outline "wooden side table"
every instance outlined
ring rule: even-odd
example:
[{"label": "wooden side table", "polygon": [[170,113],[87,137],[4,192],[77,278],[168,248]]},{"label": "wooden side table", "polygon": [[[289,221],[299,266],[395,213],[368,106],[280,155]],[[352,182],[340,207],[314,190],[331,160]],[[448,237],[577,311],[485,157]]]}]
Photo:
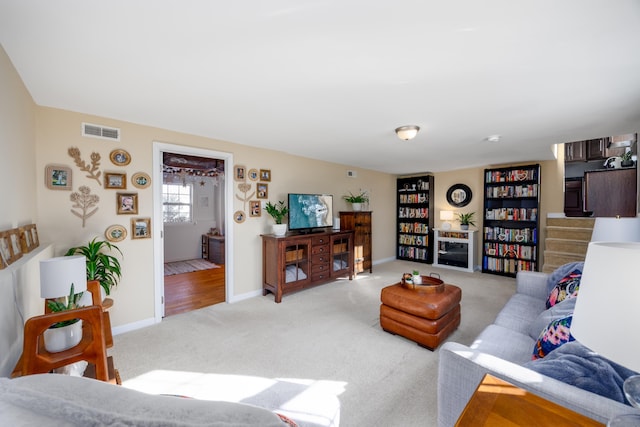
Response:
[{"label": "wooden side table", "polygon": [[549,401],[509,383],[490,375],[486,374],[466,406],[456,424],[457,427],[467,427],[490,426],[494,427],[535,425],[561,427],[577,426],[596,427],[605,427],[601,423]]}]

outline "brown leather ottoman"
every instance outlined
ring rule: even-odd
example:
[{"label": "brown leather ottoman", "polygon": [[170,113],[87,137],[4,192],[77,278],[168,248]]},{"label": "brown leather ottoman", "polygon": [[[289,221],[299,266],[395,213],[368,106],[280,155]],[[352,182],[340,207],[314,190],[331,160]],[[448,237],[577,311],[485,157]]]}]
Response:
[{"label": "brown leather ottoman", "polygon": [[414,288],[406,287],[399,283],[383,288],[381,292],[380,323],[383,330],[391,333],[400,335],[413,341],[424,347],[433,350],[451,334],[459,326],[461,317],[460,311],[461,291],[459,287],[444,283],[442,292],[428,292],[418,287]]}]

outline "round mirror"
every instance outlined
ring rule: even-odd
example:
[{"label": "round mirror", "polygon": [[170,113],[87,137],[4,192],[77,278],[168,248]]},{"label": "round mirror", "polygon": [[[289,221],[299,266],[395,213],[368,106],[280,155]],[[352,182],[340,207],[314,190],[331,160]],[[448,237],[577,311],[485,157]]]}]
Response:
[{"label": "round mirror", "polygon": [[467,185],[461,184],[455,184],[448,189],[446,197],[449,204],[455,207],[463,207],[469,204],[472,198],[472,194],[471,190]]}]

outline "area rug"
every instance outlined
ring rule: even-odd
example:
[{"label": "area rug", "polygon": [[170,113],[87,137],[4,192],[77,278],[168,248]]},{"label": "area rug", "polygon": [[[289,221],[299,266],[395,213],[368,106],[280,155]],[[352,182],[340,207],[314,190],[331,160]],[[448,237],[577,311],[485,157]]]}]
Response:
[{"label": "area rug", "polygon": [[219,266],[204,259],[194,259],[190,260],[164,263],[164,274],[165,276],[192,272],[196,271],[209,269],[220,268]]}]

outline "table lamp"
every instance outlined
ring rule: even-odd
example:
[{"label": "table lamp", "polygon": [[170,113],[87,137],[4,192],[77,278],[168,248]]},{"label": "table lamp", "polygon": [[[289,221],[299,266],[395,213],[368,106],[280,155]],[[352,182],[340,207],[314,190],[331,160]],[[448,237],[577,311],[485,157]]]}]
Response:
[{"label": "table lamp", "polygon": [[[640,339],[637,339],[640,328],[637,314],[640,301],[640,287],[638,283],[640,248],[640,242],[600,242],[589,243],[571,326],[571,333],[575,339],[601,356],[636,372],[640,372]],[[633,406],[640,407],[640,375],[629,377],[624,384],[624,391],[627,398]],[[628,419],[628,414],[610,419],[609,426],[628,425],[640,425],[640,424],[618,424],[621,420]],[[611,299],[614,294],[620,296],[611,304]],[[639,415],[635,422],[640,422]]]},{"label": "table lamp", "polygon": [[454,213],[453,211],[445,210],[441,210],[440,213],[440,220],[444,221],[440,227],[444,230],[449,230],[451,229],[451,225],[450,221],[454,220]]},{"label": "table lamp", "polygon": [[591,239],[592,242],[598,241],[615,242],[640,242],[640,218],[636,217],[597,217],[595,221]]},{"label": "table lamp", "polygon": [[83,255],[56,257],[40,261],[40,279],[41,297],[47,299],[54,299],[67,296],[69,295],[72,283],[74,286],[74,293],[78,294],[87,290],[86,267],[86,257]]}]

